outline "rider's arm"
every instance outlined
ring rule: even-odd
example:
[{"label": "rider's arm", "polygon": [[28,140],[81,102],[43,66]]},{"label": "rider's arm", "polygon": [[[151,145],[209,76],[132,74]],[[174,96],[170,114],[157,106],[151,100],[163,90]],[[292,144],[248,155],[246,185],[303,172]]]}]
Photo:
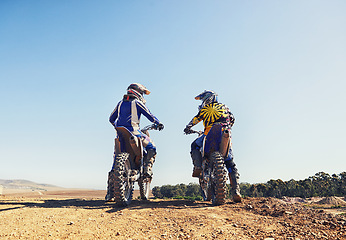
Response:
[{"label": "rider's arm", "polygon": [[229,120],[228,118],[229,123],[228,123],[230,126],[231,127],[234,125],[235,119],[234,115],[233,115],[227,106],[226,107],[226,112],[228,115]]},{"label": "rider's arm", "polygon": [[120,101],[115,108],[111,114],[109,118],[109,121],[114,127],[115,123],[115,122],[118,117],[119,109],[121,105],[122,101]]},{"label": "rider's arm", "polygon": [[184,130],[184,131],[187,135],[189,133],[191,128],[195,125],[199,123],[199,122],[203,120],[202,118],[202,114],[201,116],[200,111],[186,126]]},{"label": "rider's arm", "polygon": [[229,113],[230,119],[230,123],[231,127],[234,125],[235,119],[234,115],[230,112]]},{"label": "rider's arm", "polygon": [[149,110],[144,104],[139,101],[136,100],[136,104],[138,113],[140,113],[144,115],[147,119],[155,124],[160,124],[160,122]]},{"label": "rider's arm", "polygon": [[201,119],[199,119],[196,115],[187,125],[187,126],[185,127],[190,128],[197,124],[201,121],[203,120]]}]

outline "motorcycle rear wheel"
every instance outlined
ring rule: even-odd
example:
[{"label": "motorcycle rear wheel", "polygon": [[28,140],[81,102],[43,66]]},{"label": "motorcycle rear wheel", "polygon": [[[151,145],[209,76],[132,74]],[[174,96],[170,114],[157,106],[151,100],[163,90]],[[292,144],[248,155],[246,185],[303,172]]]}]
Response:
[{"label": "motorcycle rear wheel", "polygon": [[214,205],[221,205],[225,203],[226,202],[227,190],[227,170],[225,169],[224,160],[220,152],[213,152],[210,157],[210,161],[211,161],[213,166],[212,173],[210,179],[211,190],[212,194],[211,198],[213,206]]},{"label": "motorcycle rear wheel", "polygon": [[131,165],[128,153],[124,152],[124,153],[117,154],[116,161],[115,159],[114,178],[114,199],[117,205],[122,206],[127,206],[131,203],[133,194],[134,184],[135,183],[130,180],[131,166]]}]

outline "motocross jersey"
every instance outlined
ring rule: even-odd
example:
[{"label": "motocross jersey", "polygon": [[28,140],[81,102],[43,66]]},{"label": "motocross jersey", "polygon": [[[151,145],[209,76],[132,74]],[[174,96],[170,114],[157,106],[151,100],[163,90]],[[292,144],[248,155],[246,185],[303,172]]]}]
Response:
[{"label": "motocross jersey", "polygon": [[158,125],[160,122],[149,110],[142,102],[135,98],[129,98],[126,94],[123,100],[118,103],[114,110],[111,114],[109,120],[112,125],[116,127],[122,126],[127,128],[129,131],[133,132],[139,130],[139,126],[141,114],[147,117],[148,120]]},{"label": "motocross jersey", "polygon": [[204,130],[204,135],[207,135],[213,124],[218,123],[222,124],[223,126],[227,128],[231,128],[233,125],[235,120],[234,116],[230,111],[228,107],[224,104],[216,102],[214,102],[206,105],[200,109],[198,113],[190,122],[187,126],[189,128],[197,124],[201,121],[203,120]]}]

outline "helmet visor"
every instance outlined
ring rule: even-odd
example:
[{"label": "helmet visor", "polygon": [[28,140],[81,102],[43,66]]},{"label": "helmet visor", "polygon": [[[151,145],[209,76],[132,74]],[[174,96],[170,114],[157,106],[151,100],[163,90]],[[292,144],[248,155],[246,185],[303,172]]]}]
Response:
[{"label": "helmet visor", "polygon": [[144,89],[143,93],[147,95],[149,95],[151,93],[148,89]]},{"label": "helmet visor", "polygon": [[204,96],[204,91],[203,93],[196,96],[195,99],[196,100],[202,100],[202,99]]}]

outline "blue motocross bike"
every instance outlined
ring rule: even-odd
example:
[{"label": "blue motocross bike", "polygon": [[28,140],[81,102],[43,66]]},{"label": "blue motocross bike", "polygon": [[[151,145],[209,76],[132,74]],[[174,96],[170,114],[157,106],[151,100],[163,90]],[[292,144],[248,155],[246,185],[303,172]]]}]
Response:
[{"label": "blue motocross bike", "polygon": [[[150,186],[152,178],[145,176],[143,170],[144,170],[143,165],[144,158],[146,151],[140,138],[132,134],[129,130],[124,127],[116,127],[117,134],[117,138],[115,138],[115,156],[113,170],[109,172],[108,183],[109,192],[112,196],[112,200],[119,206],[127,206],[131,203],[133,195],[134,183],[138,181],[140,196],[141,200],[149,200]],[[158,126],[154,124],[146,127],[141,130],[145,135],[149,136],[148,130],[158,130]]]},{"label": "blue motocross bike", "polygon": [[[226,185],[228,173],[225,165],[224,160],[227,156],[229,151],[231,142],[230,137],[230,131],[227,129],[223,129],[222,125],[218,124],[214,124],[204,139],[202,149],[201,147],[202,161],[202,171],[199,177],[199,182],[202,195],[204,201],[210,201],[211,199],[213,205],[220,205],[225,203],[227,194],[227,185]],[[203,134],[202,132],[198,131],[191,130],[190,134],[191,133]]]}]

